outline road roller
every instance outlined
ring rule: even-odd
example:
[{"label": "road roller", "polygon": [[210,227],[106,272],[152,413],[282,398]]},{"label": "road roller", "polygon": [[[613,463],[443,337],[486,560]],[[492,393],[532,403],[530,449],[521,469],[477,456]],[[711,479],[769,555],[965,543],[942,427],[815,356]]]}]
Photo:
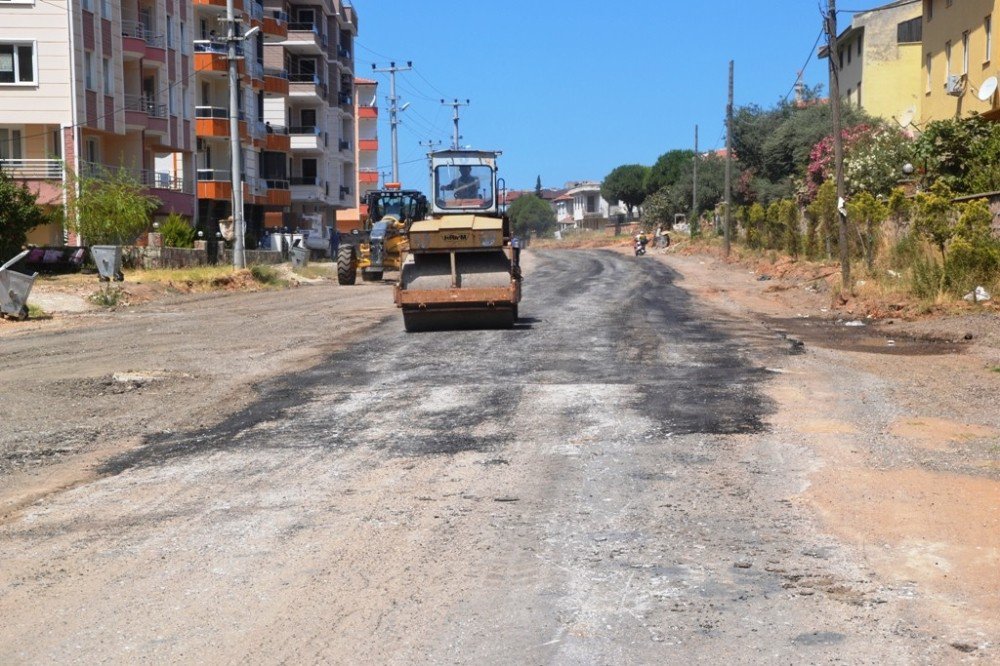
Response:
[{"label": "road roller", "polygon": [[499,207],[497,165],[498,151],[450,149],[430,153],[431,181],[430,213],[423,220],[413,222],[409,229],[409,252],[404,261],[394,293],[396,305],[402,309],[405,329],[409,332],[479,328],[511,328],[517,320],[521,289],[519,250],[512,241],[509,220]]}]

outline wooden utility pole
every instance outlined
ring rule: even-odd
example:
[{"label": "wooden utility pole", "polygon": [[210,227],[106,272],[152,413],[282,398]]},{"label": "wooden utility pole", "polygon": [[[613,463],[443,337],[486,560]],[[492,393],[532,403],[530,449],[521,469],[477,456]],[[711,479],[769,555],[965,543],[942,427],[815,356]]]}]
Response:
[{"label": "wooden utility pole", "polygon": [[696,237],[699,233],[698,207],[697,202],[699,145],[698,126],[696,123],[695,127],[694,142],[693,171],[693,182],[692,207],[690,227],[691,235]]},{"label": "wooden utility pole", "polygon": [[850,259],[845,201],[843,142],[841,127],[841,103],[839,87],[839,63],[836,0],[829,0],[827,18],[829,77],[833,133],[837,210],[839,222],[839,244],[842,281],[842,289],[847,290],[851,288]]},{"label": "wooden utility pole", "polygon": [[732,181],[732,137],[734,90],[734,61],[730,60],[729,67],[728,101],[726,115],[726,154],[725,177],[725,192],[724,251],[725,256],[729,257],[731,246],[731,230],[732,226],[731,205],[732,193],[731,189]]}]

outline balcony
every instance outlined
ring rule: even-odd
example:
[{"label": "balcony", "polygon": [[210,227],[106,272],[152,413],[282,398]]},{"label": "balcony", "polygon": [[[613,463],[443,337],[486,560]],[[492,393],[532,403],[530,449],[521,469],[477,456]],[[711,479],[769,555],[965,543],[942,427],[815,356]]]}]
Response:
[{"label": "balcony", "polygon": [[223,200],[229,201],[232,197],[232,191],[231,172],[228,170],[224,170],[207,168],[197,170],[197,197],[200,199]]},{"label": "balcony", "polygon": [[368,185],[376,185],[379,181],[379,173],[377,169],[360,169],[358,173],[358,179],[360,183]]},{"label": "balcony", "polygon": [[292,198],[289,181],[284,179],[266,179],[267,192],[265,204],[271,206],[287,207],[291,205]]},{"label": "balcony", "polygon": [[358,111],[358,119],[378,119],[378,107],[373,105],[370,106],[359,106]]},{"label": "balcony", "polygon": [[360,139],[358,142],[358,148],[359,152],[374,152],[378,150],[379,144],[378,139]]},{"label": "balcony", "polygon": [[319,76],[312,73],[292,73],[288,75],[289,97],[293,97],[300,100],[316,102],[327,100],[327,88],[325,84],[321,83]]},{"label": "balcony", "polygon": [[294,54],[325,55],[327,44],[327,37],[321,34],[317,25],[312,23],[292,22],[287,25],[287,39],[282,43],[287,51]]},{"label": "balcony", "polygon": [[317,177],[293,177],[289,179],[291,194],[292,201],[308,202],[313,202],[324,201],[328,195],[328,188],[327,184]]},{"label": "balcony", "polygon": [[315,152],[322,152],[326,147],[326,143],[323,138],[321,129],[317,126],[296,127],[295,126],[287,128],[290,136],[290,149],[294,151]]},{"label": "balcony", "polygon": [[[229,110],[222,107],[196,106],[196,137],[201,138],[221,138],[226,139],[230,138],[229,119]],[[241,140],[245,141],[249,138],[247,124],[240,113],[239,126],[239,133]]]},{"label": "balcony", "polygon": [[340,63],[346,67],[350,68],[352,64],[352,55],[349,49],[343,48],[345,47],[337,46],[337,56]]},{"label": "balcony", "polygon": [[55,159],[0,159],[0,171],[16,180],[62,180],[63,176],[62,164],[61,160]]},{"label": "balcony", "polygon": [[291,149],[291,142],[287,127],[265,123],[265,132],[263,144],[263,150],[270,152],[289,152]]},{"label": "balcony", "polygon": [[163,36],[154,34],[150,28],[140,21],[128,20],[122,20],[122,44],[123,56],[126,60],[131,59],[141,59],[159,63],[166,63],[165,41]]},{"label": "balcony", "polygon": [[[227,5],[226,0],[193,0],[194,7],[202,7],[218,13],[225,13]],[[233,0],[234,8],[237,13],[243,12],[244,6],[243,0]]]},{"label": "balcony", "polygon": [[190,180],[186,180],[172,173],[143,170],[140,175],[142,184],[146,187],[148,192],[160,200],[160,210],[175,212],[184,215],[193,215],[195,207],[195,188]]},{"label": "balcony", "polygon": [[284,97],[289,95],[290,89],[288,74],[285,70],[280,70],[265,68],[263,73],[264,87],[264,93],[266,97]]},{"label": "balcony", "polygon": [[278,10],[274,10],[264,15],[262,31],[264,36],[265,43],[280,42],[285,41],[288,37],[288,17],[285,12]]},{"label": "balcony", "polygon": [[349,112],[353,112],[353,98],[351,94],[345,93],[339,93],[337,98],[338,104],[342,110]]},{"label": "balcony", "polygon": [[144,130],[161,135],[166,135],[168,131],[167,116],[167,105],[157,103],[155,98],[144,95],[135,95],[125,94],[124,99],[124,105],[126,128],[130,130]]},{"label": "balcony", "polygon": [[[195,70],[200,75],[208,75],[212,74],[223,77],[228,75],[228,48],[224,42],[217,40],[194,40],[195,62]],[[242,57],[243,53],[242,48],[237,48],[237,56],[241,59],[237,60],[237,71],[242,76],[246,71],[245,61]]]},{"label": "balcony", "polygon": [[346,201],[348,197],[351,193],[351,188],[347,186],[341,186],[339,189],[339,201]]}]

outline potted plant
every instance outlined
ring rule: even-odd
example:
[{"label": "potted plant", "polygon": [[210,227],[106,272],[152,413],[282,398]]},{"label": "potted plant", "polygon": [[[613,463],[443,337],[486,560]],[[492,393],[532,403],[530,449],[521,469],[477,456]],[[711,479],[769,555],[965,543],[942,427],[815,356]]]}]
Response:
[{"label": "potted plant", "polygon": [[97,172],[71,179],[69,186],[75,188],[70,198],[72,203],[70,228],[88,244],[102,280],[122,280],[121,263],[122,246],[133,242],[149,225],[151,215],[161,203],[157,198],[145,193],[143,185],[134,175],[124,168],[113,170],[99,168]]}]

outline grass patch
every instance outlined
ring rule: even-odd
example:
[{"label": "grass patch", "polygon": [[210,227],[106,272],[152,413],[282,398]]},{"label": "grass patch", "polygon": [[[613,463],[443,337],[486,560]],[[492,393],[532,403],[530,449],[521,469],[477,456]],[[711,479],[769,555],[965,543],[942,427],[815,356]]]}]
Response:
[{"label": "grass patch", "polygon": [[126,292],[121,287],[113,286],[105,286],[92,294],[88,297],[88,301],[102,307],[111,308],[126,304]]},{"label": "grass patch", "polygon": [[281,279],[278,270],[272,266],[268,265],[258,264],[249,267],[249,271],[254,280],[260,284],[267,286],[283,286],[287,285],[287,281]]},{"label": "grass patch", "polygon": [[994,366],[990,368],[991,371],[996,373],[1000,373],[1000,366]]},{"label": "grass patch", "polygon": [[203,266],[183,269],[165,269],[136,271],[130,275],[130,281],[138,284],[147,283],[162,284],[183,283],[191,287],[196,287],[200,286],[209,287],[221,280],[224,281],[232,277],[236,271],[230,266]]},{"label": "grass patch", "polygon": [[294,273],[308,279],[330,279],[334,273],[335,264],[327,263],[329,264],[309,264],[301,268],[294,269]]},{"label": "grass patch", "polygon": [[29,319],[41,320],[48,319],[52,319],[52,315],[44,311],[41,307],[31,303],[28,303],[28,315]]}]

